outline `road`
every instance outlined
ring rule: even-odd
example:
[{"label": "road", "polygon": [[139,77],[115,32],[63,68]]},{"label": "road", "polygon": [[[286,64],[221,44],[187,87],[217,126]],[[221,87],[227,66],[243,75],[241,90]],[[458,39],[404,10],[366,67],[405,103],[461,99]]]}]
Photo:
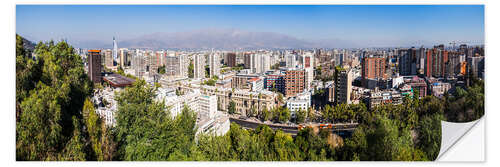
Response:
[{"label": "road", "polygon": [[[258,127],[260,125],[266,125],[275,130],[280,129],[284,132],[287,133],[291,133],[289,134],[296,135],[298,132],[298,126],[276,125],[278,124],[269,124],[257,122],[242,119],[231,117],[230,118],[230,122],[233,122],[238,124],[244,128],[250,129],[254,129]],[[356,123],[340,123],[338,124],[333,124],[332,132],[336,133],[339,132],[352,132],[356,128],[358,124]]]}]

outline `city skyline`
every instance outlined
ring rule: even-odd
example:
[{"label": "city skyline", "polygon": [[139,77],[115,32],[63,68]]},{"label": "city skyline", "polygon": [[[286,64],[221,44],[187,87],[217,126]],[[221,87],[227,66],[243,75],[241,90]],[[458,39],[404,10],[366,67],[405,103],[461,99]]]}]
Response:
[{"label": "city skyline", "polygon": [[[256,5],[112,5],[18,5],[16,15],[16,32],[34,42],[65,39],[76,47],[91,48],[111,48],[110,38],[117,37],[118,47],[134,47],[149,46],[149,43],[158,43],[151,48],[160,47],[168,48],[172,46],[185,47],[216,47],[223,46],[231,48],[242,47],[257,47],[265,45],[271,48],[316,47],[344,48],[408,46],[429,46],[441,43],[446,44],[453,41],[484,43],[484,5],[319,5]],[[230,41],[239,39],[247,43],[229,42],[229,44],[211,45],[217,41]],[[195,36],[201,36],[207,41],[201,44]],[[266,37],[270,38],[263,42],[258,40]],[[62,11],[66,15],[57,15]]]}]

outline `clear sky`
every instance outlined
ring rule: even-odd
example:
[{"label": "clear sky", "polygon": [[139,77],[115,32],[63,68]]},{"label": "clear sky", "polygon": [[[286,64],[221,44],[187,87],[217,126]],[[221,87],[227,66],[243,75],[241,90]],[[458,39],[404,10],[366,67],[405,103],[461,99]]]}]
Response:
[{"label": "clear sky", "polygon": [[254,32],[276,32],[307,40],[321,40],[336,39],[353,42],[366,47],[400,45],[447,43],[451,41],[484,41],[484,5],[428,5],[392,6],[370,5],[363,6],[353,5],[304,6],[300,5],[277,6],[217,5],[182,6],[164,5],[75,5],[71,6],[63,5],[17,5],[16,10],[16,32],[34,41],[55,39],[59,40],[63,38],[73,41],[110,41],[114,35],[122,39],[129,39],[157,32],[182,32],[210,28],[237,29]]}]

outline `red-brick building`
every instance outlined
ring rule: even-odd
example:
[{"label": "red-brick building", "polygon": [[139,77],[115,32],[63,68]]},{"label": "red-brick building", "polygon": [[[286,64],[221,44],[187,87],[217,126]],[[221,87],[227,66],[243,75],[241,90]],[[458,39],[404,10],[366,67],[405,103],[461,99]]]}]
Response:
[{"label": "red-brick building", "polygon": [[387,79],[387,76],[385,72],[386,70],[386,62],[385,58],[373,57],[364,57],[362,63],[362,73],[363,85],[365,84],[365,80],[368,79]]},{"label": "red-brick building", "polygon": [[285,71],[284,81],[285,79],[285,86],[284,93],[286,97],[290,97],[302,92],[305,88],[305,71],[302,69],[289,69]]}]

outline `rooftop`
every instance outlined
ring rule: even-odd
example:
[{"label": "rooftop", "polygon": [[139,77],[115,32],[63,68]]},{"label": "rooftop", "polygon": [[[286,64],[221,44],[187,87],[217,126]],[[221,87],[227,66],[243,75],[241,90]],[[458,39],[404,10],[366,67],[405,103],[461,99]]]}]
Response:
[{"label": "rooftop", "polygon": [[103,77],[103,80],[107,82],[114,87],[123,87],[132,85],[135,81],[135,80],[118,74],[114,74],[114,73],[112,74],[108,74],[108,75]]}]

